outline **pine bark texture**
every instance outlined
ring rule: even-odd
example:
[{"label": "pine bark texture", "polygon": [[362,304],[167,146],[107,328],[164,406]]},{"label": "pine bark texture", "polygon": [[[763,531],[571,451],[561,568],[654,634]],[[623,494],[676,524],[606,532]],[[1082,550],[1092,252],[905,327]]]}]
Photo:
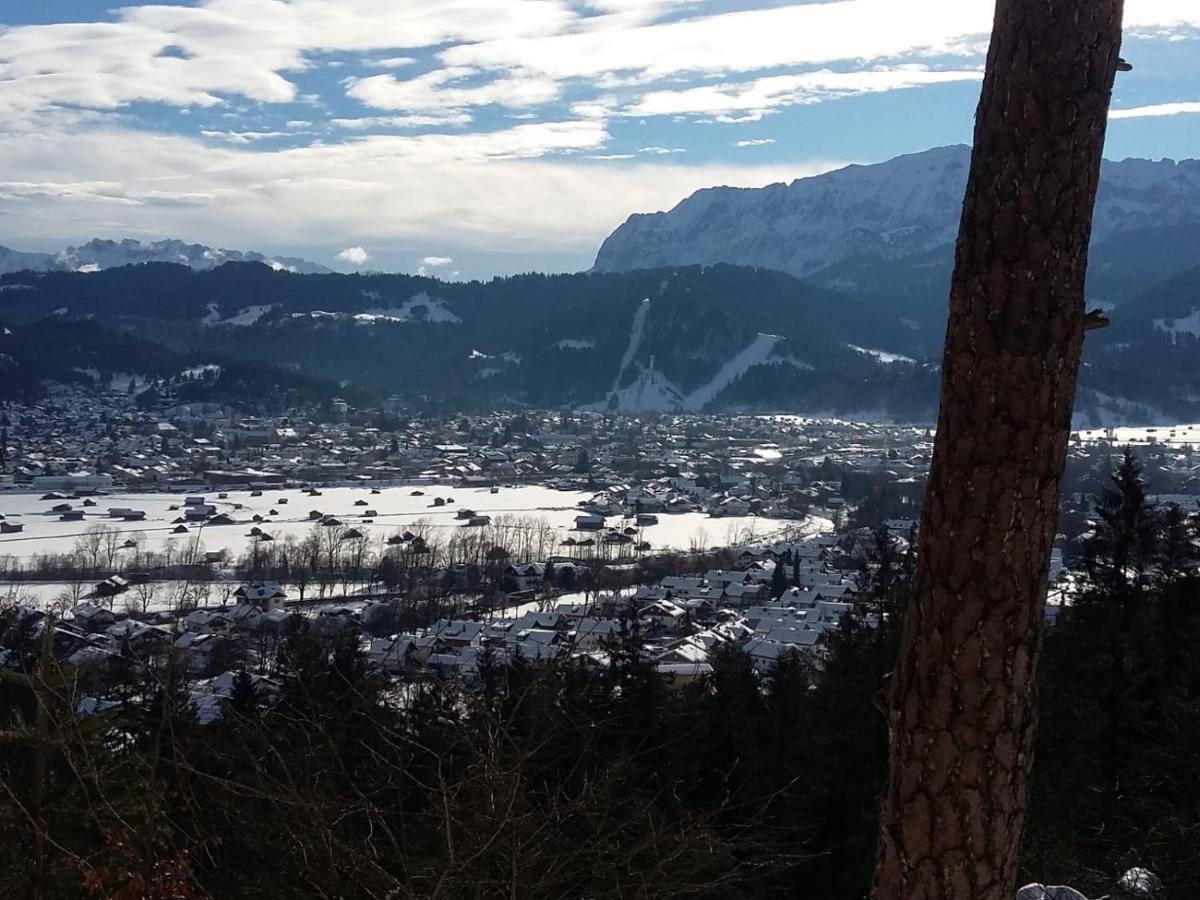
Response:
[{"label": "pine bark texture", "polygon": [[1036,723],[1036,679],[1049,566],[1084,332],[1084,278],[1106,123],[1120,45],[1123,0],[998,0],[976,124],[971,167],[958,238],[942,376],[939,423],[920,527],[917,581],[886,703],[891,743],[875,882],[875,900],[1013,900]]}]

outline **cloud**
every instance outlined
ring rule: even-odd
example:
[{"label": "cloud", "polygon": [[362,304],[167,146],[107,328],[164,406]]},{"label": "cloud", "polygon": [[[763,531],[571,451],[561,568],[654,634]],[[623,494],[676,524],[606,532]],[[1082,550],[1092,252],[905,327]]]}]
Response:
[{"label": "cloud", "polygon": [[827,69],[803,74],[770,76],[740,83],[723,83],[682,89],[649,92],[621,113],[629,116],[696,115],[712,116],[718,121],[754,121],[780,107],[815,103],[832,98],[910,88],[923,85],[982,80],[982,70],[933,71],[921,66],[902,66],[867,71],[835,72]]},{"label": "cloud", "polygon": [[378,116],[355,118],[333,118],[330,123],[338,128],[359,131],[398,128],[410,129],[415,128],[469,125],[472,121],[472,116],[464,112],[453,111],[444,113],[420,114],[389,116]]},{"label": "cloud", "polygon": [[549,78],[518,73],[492,78],[471,67],[448,67],[406,80],[399,80],[389,74],[350,80],[346,94],[370,107],[414,112],[452,110],[493,104],[513,108],[524,108],[546,103],[556,98],[559,90],[557,82]]},{"label": "cloud", "polygon": [[421,261],[422,265],[434,268],[447,266],[453,263],[453,259],[449,257],[439,256],[426,256]]},{"label": "cloud", "polygon": [[655,146],[646,146],[638,149],[637,153],[641,154],[656,155],[666,155],[686,152],[686,148]]},{"label": "cloud", "polygon": [[542,268],[576,269],[588,266],[599,242],[632,212],[670,208],[692,191],[715,184],[758,186],[831,169],[838,163],[823,161],[767,165],[679,164],[675,156],[632,160],[619,165],[585,158],[608,140],[601,123],[526,123],[488,134],[376,135],[333,144],[293,147],[233,145],[112,127],[27,134],[0,134],[0,173],[21,172],[21,181],[0,182],[0,195],[20,198],[5,207],[6,228],[32,246],[53,246],[82,235],[146,234],[303,255],[304,248],[328,248],[329,235],[343,235],[344,246],[408,248],[414,259],[436,234],[440,255],[456,260],[454,267],[469,277]]},{"label": "cloud", "polygon": [[750,139],[738,140],[734,142],[734,147],[743,148],[768,145],[777,143],[776,139],[772,138],[759,138],[755,139]]},{"label": "cloud", "polygon": [[417,61],[411,57],[389,57],[387,58],[364,61],[364,65],[370,68],[379,68],[392,69],[404,67],[412,64]]},{"label": "cloud", "polygon": [[1125,108],[1115,108],[1110,110],[1109,115],[1110,120],[1151,117],[1166,117],[1187,114],[1200,113],[1200,102],[1173,102],[1167,103]]},{"label": "cloud", "polygon": [[251,131],[239,132],[230,132],[210,130],[202,130],[201,134],[206,137],[225,141],[237,144],[247,144],[267,139],[283,137],[293,137],[304,132],[288,131],[290,132],[270,131],[255,132]]},{"label": "cloud", "polygon": [[370,254],[361,246],[354,246],[345,249],[336,254],[337,259],[355,266],[360,266],[366,263],[370,258]]},{"label": "cloud", "polygon": [[[731,76],[771,69],[838,65],[863,68],[904,59],[956,56],[979,60],[991,27],[993,0],[835,0],[817,3],[771,3],[762,8],[713,13],[711,5],[694,0],[458,0],[452,4],[358,0],[196,0],[188,5],[149,4],[116,9],[112,21],[18,26],[0,30],[0,117],[11,121],[54,106],[113,111],[141,101],[182,107],[212,107],[238,97],[264,104],[310,102],[295,83],[297,74],[343,62],[327,54],[355,54],[366,68],[401,69],[414,63],[402,50],[431,49],[440,68],[403,81],[388,73],[349,81],[353,98],[379,109],[444,112],[491,104],[513,107],[537,106],[560,98],[568,81],[591,90],[638,90],[689,74]],[[1200,29],[1200,5],[1193,0],[1128,0],[1125,16],[1127,31],[1170,37]]]}]

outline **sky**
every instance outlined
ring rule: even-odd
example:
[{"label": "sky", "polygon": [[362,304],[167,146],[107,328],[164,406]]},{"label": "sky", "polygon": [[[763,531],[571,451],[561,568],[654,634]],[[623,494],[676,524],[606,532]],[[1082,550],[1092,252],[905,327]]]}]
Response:
[{"label": "sky", "polygon": [[[992,0],[209,0],[117,6],[98,0],[0,0],[0,244],[23,250],[53,250],[93,238],[178,238],[225,248],[301,256],[343,271],[406,271],[459,279],[529,271],[577,271],[589,267],[601,240],[632,213],[668,209],[696,189],[717,184],[758,186],[970,139],[993,9]],[[1200,158],[1200,0],[1126,0],[1124,55],[1136,68],[1118,78],[1106,149],[1108,158]]]}]

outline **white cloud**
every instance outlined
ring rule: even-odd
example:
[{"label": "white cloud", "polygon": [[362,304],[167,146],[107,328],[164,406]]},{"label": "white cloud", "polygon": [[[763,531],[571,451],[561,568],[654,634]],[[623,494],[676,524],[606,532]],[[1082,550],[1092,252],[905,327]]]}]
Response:
[{"label": "white cloud", "polygon": [[381,59],[369,60],[364,61],[364,65],[371,68],[381,68],[390,69],[401,68],[412,64],[417,61],[411,57],[390,57]]},{"label": "white cloud", "polygon": [[361,246],[353,246],[343,250],[336,255],[337,259],[351,264],[355,266],[360,266],[366,263],[370,258],[370,254]]},{"label": "white cloud", "polygon": [[[351,84],[355,98],[378,108],[441,111],[494,103],[515,107],[539,105],[559,97],[564,80],[580,79],[593,89],[630,88],[690,73],[730,75],[783,67],[855,66],[950,54],[978,59],[991,27],[993,0],[836,0],[820,3],[792,2],[714,14],[693,0],[462,0],[420,3],[391,0],[197,0],[185,6],[155,4],[123,7],[107,22],[17,26],[0,30],[0,116],[12,120],[54,105],[113,110],[141,100],[183,107],[212,106],[237,96],[266,104],[317,100],[299,93],[294,73],[342,62],[322,54],[355,53],[367,67],[397,69],[412,64],[404,49],[436,48],[443,68],[403,81],[389,74],[365,77]],[[1127,0],[1125,19],[1129,31],[1168,37],[1200,27],[1200,5],[1193,0]],[[683,17],[663,20],[673,10]]]},{"label": "white cloud", "polygon": [[1115,108],[1110,110],[1109,115],[1110,120],[1151,117],[1166,117],[1187,114],[1200,113],[1200,102],[1173,102],[1167,103],[1125,108]]},{"label": "white cloud", "polygon": [[209,130],[202,130],[201,134],[206,137],[225,141],[237,144],[247,144],[266,139],[295,136],[297,132],[264,131],[260,132],[249,131],[241,132],[232,132]]},{"label": "white cloud", "polygon": [[[470,275],[527,270],[535,258],[542,267],[580,268],[589,264],[599,242],[632,212],[669,208],[694,190],[714,184],[758,186],[834,168],[830,162],[759,166],[724,164],[682,165],[667,157],[615,165],[579,154],[555,156],[560,148],[596,151],[607,140],[602,124],[589,122],[524,124],[490,134],[373,136],[341,143],[282,149],[216,144],[180,136],[147,134],[123,127],[0,135],[0,173],[21,172],[21,181],[0,182],[0,196],[20,200],[5,206],[6,229],[30,245],[56,246],[83,235],[166,235],[227,246],[254,246],[273,253],[327,247],[330,235],[344,235],[345,246],[418,248],[436,234],[441,255],[456,259],[456,268]],[[269,233],[274,246],[264,246],[263,235]],[[463,259],[473,259],[474,270],[460,264]]]},{"label": "white cloud", "polygon": [[754,121],[779,107],[814,103],[836,97],[895,90],[925,85],[980,80],[983,72],[975,70],[932,71],[919,66],[905,66],[864,71],[834,72],[827,69],[803,74],[770,76],[739,83],[722,83],[676,90],[655,91],[646,94],[622,113],[631,116],[680,115],[711,115],[719,121]]},{"label": "white cloud", "polygon": [[435,268],[448,266],[453,262],[453,258],[441,256],[426,256],[420,262],[425,266]]},{"label": "white cloud", "polygon": [[777,141],[773,138],[758,138],[756,139],[748,139],[738,140],[734,142],[734,147],[743,148],[775,144]]},{"label": "white cloud", "polygon": [[336,127],[349,130],[362,131],[395,128],[417,128],[466,125],[472,123],[472,116],[464,112],[453,111],[445,113],[419,114],[391,116],[378,116],[355,118],[335,118],[330,122]]},{"label": "white cloud", "polygon": [[[713,2],[679,0],[193,0],[188,4],[118,8],[105,23],[0,27],[0,178],[7,232],[54,242],[91,233],[178,234],[217,243],[259,245],[263,233],[275,234],[281,246],[324,246],[331,233],[348,243],[402,248],[404,260],[418,258],[433,235],[454,258],[526,247],[557,255],[587,252],[632,210],[671,206],[692,189],[716,183],[752,185],[796,177],[804,166],[682,165],[684,146],[612,152],[609,130],[618,116],[644,121],[659,116],[723,122],[757,122],[784,107],[952,81],[973,82],[991,24],[995,0],[759,0],[763,8],[712,14]],[[1200,30],[1198,0],[1126,0],[1126,29],[1169,39]],[[140,120],[127,107],[141,100],[193,111],[197,139],[136,129]],[[338,53],[362,67],[339,88],[371,115],[349,113],[346,98],[301,92],[300,75],[335,62]],[[513,127],[468,131],[480,109],[491,105],[511,116],[538,116]],[[1196,112],[1196,103],[1173,103],[1113,110],[1113,119]],[[310,127],[331,142],[279,148]],[[309,103],[315,115],[280,123],[299,112],[283,103]],[[759,147],[764,138],[734,144]]]},{"label": "white cloud", "polygon": [[390,74],[371,76],[348,82],[347,95],[373,108],[413,111],[436,111],[494,104],[516,108],[530,107],[548,102],[558,96],[558,84],[553,79],[516,73],[494,78],[485,76],[481,83],[469,83],[481,75],[481,71],[468,67],[448,67],[406,80],[399,80]]}]

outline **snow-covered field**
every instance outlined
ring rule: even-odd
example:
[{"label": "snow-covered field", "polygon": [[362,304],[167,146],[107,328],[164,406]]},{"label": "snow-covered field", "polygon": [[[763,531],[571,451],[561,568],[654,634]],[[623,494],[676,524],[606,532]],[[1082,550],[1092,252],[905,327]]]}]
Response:
[{"label": "snow-covered field", "polygon": [[[45,552],[66,553],[88,527],[99,522],[124,534],[142,533],[147,549],[159,549],[166,540],[189,540],[198,534],[207,551],[227,549],[239,554],[246,546],[254,514],[265,520],[257,526],[277,539],[291,533],[301,538],[313,528],[310,510],[333,516],[375,539],[422,519],[445,530],[465,527],[455,516],[461,508],[492,516],[506,515],[540,519],[562,532],[562,538],[570,537],[579,503],[591,495],[539,486],[506,487],[493,494],[488,489],[415,485],[383,488],[373,495],[368,487],[327,488],[317,497],[296,489],[266,490],[256,498],[247,490],[230,490],[222,500],[215,491],[204,495],[207,501],[235,521],[233,525],[188,525],[189,535],[171,536],[175,518],[182,516],[184,495],[173,493],[116,493],[94,498],[96,506],[84,508],[81,500],[40,500],[41,493],[0,492],[0,512],[8,523],[24,525],[22,533],[0,535],[0,554],[26,559]],[[708,547],[761,540],[798,527],[807,534],[830,528],[828,520],[813,516],[803,523],[750,516],[713,519],[702,513],[659,515],[659,524],[642,529],[643,536],[655,549],[688,548],[694,542]],[[86,513],[83,521],[64,522],[49,509],[64,502]],[[107,516],[110,507],[144,511],[145,521],[130,522]],[[623,526],[621,517],[609,517],[608,526]],[[446,506],[434,507],[434,497],[446,500]],[[363,521],[366,511],[374,511],[370,524]]]}]

